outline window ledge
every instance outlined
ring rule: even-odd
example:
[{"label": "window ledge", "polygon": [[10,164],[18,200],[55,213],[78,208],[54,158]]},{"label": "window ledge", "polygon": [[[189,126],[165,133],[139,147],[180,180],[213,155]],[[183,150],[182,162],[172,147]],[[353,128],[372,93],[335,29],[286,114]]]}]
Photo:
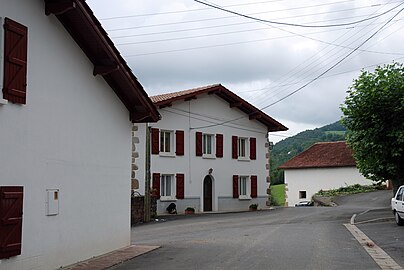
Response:
[{"label": "window ledge", "polygon": [[213,155],[208,155],[204,154],[202,157],[202,158],[207,159],[214,159],[217,158]]},{"label": "window ledge", "polygon": [[250,159],[245,157],[239,157],[238,160],[241,161],[250,161]]},{"label": "window ledge", "polygon": [[251,200],[251,197],[242,195],[240,195],[238,199],[241,200]]},{"label": "window ledge", "polygon": [[4,105],[8,104],[8,100],[1,98],[0,99],[0,105]]},{"label": "window ledge", "polygon": [[164,157],[175,157],[175,154],[173,153],[169,153],[161,152],[160,151],[159,156]]},{"label": "window ledge", "polygon": [[177,199],[173,197],[169,197],[161,196],[160,199],[160,201],[164,202],[177,201]]}]

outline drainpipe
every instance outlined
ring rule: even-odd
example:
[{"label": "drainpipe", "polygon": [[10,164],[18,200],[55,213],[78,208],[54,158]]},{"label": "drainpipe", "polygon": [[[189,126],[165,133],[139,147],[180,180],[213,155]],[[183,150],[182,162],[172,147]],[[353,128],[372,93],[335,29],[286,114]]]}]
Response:
[{"label": "drainpipe", "polygon": [[270,158],[271,144],[269,140],[269,133],[267,133],[266,138],[267,154],[266,152],[267,158],[267,166],[268,170],[267,183],[268,183],[267,194],[268,196],[266,204],[267,206],[271,206],[272,202],[271,187],[271,179],[270,175],[271,171],[270,164]]},{"label": "drainpipe", "polygon": [[150,170],[151,164],[151,158],[150,149],[151,151],[150,142],[150,132],[151,128],[147,123],[146,126],[146,137],[145,158],[145,186],[144,207],[144,220],[145,222],[149,222],[151,217],[150,211],[151,209],[150,208],[151,204],[150,199],[151,194],[150,193],[150,186],[151,174]]}]

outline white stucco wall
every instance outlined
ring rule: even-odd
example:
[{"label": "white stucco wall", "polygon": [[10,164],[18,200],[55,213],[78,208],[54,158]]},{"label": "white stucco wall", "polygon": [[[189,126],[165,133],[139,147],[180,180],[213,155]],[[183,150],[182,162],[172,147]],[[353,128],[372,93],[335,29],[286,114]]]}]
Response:
[{"label": "white stucco wall", "polygon": [[[22,255],[0,261],[0,270],[39,270],[54,269],[120,248],[130,244],[130,188],[131,128],[128,111],[101,77],[92,76],[93,67],[87,58],[54,16],[47,17],[44,12],[44,2],[40,0],[29,1],[23,0],[1,0],[0,5],[0,17],[8,17],[28,27],[28,66],[27,105],[12,104],[0,105],[0,186],[24,186]],[[45,216],[46,189],[59,189],[59,214],[55,216]]]},{"label": "white stucco wall", "polygon": [[[152,155],[151,159],[152,167],[151,172],[158,172],[164,174],[185,173],[185,199],[175,201],[179,213],[189,206],[195,207],[197,211],[203,211],[203,181],[211,167],[213,171],[213,211],[248,209],[249,204],[259,202],[259,207],[264,208],[267,197],[266,191],[268,186],[266,179],[269,173],[266,167],[266,127],[257,121],[248,119],[248,115],[235,108],[230,108],[229,103],[215,95],[203,94],[190,101],[178,101],[173,103],[171,107],[164,108],[159,110],[163,118],[157,123],[149,124],[152,127],[169,130],[184,130],[185,156],[167,157]],[[224,158],[209,158],[197,157],[195,153],[195,135],[196,131],[213,134],[223,134]],[[244,201],[232,198],[232,175],[258,175],[258,198]],[[232,135],[243,137],[256,137],[256,160],[243,161],[232,159],[231,139]],[[139,125],[139,132],[140,142],[137,148],[142,156],[145,152],[145,125]],[[137,174],[140,184],[139,192],[144,194],[144,160],[141,156],[139,160],[140,170]],[[228,124],[204,128],[199,127],[210,125],[215,121],[207,117],[219,118],[219,122],[241,117],[242,119]],[[160,203],[159,212],[164,214],[167,203]],[[194,114],[188,115],[189,110]],[[208,120],[203,121],[198,119]]]},{"label": "white stucco wall", "polygon": [[[287,197],[286,200],[289,206],[293,206],[300,201],[310,200],[314,194],[322,189],[323,190],[335,189],[349,185],[357,184],[364,185],[369,185],[373,183],[358,172],[360,171],[355,167],[338,167],[334,168],[320,168],[298,169],[285,169],[285,181],[288,190],[286,193]],[[306,191],[306,199],[299,199],[299,191]]]}]

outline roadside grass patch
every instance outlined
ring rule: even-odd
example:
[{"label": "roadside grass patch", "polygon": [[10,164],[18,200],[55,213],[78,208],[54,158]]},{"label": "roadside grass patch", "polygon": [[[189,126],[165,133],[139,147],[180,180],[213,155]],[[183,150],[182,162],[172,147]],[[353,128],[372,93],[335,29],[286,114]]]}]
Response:
[{"label": "roadside grass patch", "polygon": [[364,185],[364,186],[357,184],[348,186],[344,187],[341,187],[337,189],[327,190],[321,190],[314,195],[316,196],[331,197],[336,196],[340,196],[353,194],[362,193],[372,192],[385,189],[385,187],[381,185],[377,184],[369,185]]},{"label": "roadside grass patch", "polygon": [[285,204],[285,184],[280,184],[271,186],[271,190],[272,204],[275,206],[284,206]]}]

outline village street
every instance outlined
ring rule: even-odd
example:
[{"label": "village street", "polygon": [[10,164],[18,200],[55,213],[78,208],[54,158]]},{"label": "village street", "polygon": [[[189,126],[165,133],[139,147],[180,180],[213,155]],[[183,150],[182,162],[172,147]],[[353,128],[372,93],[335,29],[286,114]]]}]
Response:
[{"label": "village street", "polygon": [[357,221],[383,217],[388,218],[377,222],[365,223],[357,226],[390,255],[400,266],[404,268],[404,238],[403,227],[398,227],[391,219],[391,213],[387,210],[390,191],[381,191],[372,193],[357,195],[341,199],[338,207],[315,207],[283,208],[267,211],[220,214],[209,214],[190,217],[184,216],[144,225],[132,227],[132,243],[142,245],[160,245],[159,249],[135,258],[111,269],[121,270],[138,269],[348,269],[381,269],[343,224],[349,223],[352,215],[362,213],[367,210],[374,209],[357,217]]}]

